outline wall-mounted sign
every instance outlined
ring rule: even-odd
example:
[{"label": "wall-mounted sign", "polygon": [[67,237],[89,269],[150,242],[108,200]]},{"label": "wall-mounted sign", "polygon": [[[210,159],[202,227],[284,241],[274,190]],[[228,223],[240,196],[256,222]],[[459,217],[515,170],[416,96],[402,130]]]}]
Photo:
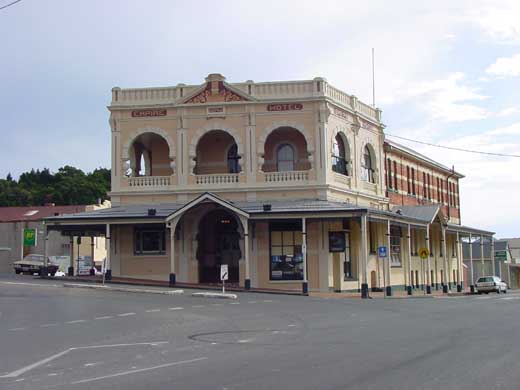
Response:
[{"label": "wall-mounted sign", "polygon": [[167,110],[165,109],[151,109],[147,110],[134,110],[131,112],[131,116],[134,117],[147,117],[166,116],[167,114]]},{"label": "wall-mounted sign", "polygon": [[269,104],[267,107],[267,111],[298,111],[303,109],[303,104],[299,103],[288,103],[286,104],[283,103],[279,104]]},{"label": "wall-mounted sign", "polygon": [[30,228],[24,228],[23,231],[23,245],[26,246],[35,247],[37,242],[37,240],[36,229]]},{"label": "wall-mounted sign", "polygon": [[345,233],[341,231],[339,232],[329,232],[329,252],[343,252],[346,250],[346,246]]},{"label": "wall-mounted sign", "polygon": [[332,113],[337,116],[341,118],[346,120],[351,123],[353,122],[353,118],[351,114],[346,111],[345,111],[334,106],[332,108]]},{"label": "wall-mounted sign", "polygon": [[224,106],[210,106],[208,107],[207,108],[207,115],[212,116],[217,116],[221,115],[225,113],[225,109]]}]

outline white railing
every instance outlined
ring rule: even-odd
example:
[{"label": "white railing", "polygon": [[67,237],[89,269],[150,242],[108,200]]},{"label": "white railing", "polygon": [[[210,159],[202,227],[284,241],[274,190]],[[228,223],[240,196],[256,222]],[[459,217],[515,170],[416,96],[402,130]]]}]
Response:
[{"label": "white railing", "polygon": [[308,171],[287,171],[283,172],[271,172],[265,173],[265,181],[270,183],[281,182],[304,182],[308,181],[309,177]]},{"label": "white railing", "polygon": [[327,83],[324,83],[324,94],[334,100],[346,106],[351,106],[351,96]]},{"label": "white railing", "polygon": [[251,88],[251,92],[253,96],[261,98],[276,97],[310,97],[315,95],[314,81],[292,81],[290,82],[275,82],[252,84]]},{"label": "white railing", "polygon": [[239,174],[209,174],[205,175],[196,175],[196,184],[202,185],[209,184],[231,184],[239,182]]},{"label": "white railing", "polygon": [[362,101],[356,100],[356,111],[360,112],[366,116],[373,118],[378,119],[377,112],[376,114],[376,109],[371,106],[361,102]]},{"label": "white railing", "polygon": [[138,177],[128,177],[128,183],[129,187],[163,187],[171,185],[171,176],[140,176]]}]

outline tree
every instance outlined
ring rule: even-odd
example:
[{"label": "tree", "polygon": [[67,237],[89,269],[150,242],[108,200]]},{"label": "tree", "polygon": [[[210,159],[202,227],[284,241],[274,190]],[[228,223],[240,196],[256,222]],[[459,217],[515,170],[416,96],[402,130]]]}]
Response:
[{"label": "tree", "polygon": [[99,199],[104,200],[108,199],[108,193],[110,189],[110,170],[105,168],[99,168],[90,173],[85,174],[82,170],[71,166],[63,166],[54,174],[47,168],[22,173],[17,181],[13,180],[9,173],[4,181],[0,179],[0,206],[34,206],[52,202],[58,205],[68,205],[91,204],[96,203]]}]

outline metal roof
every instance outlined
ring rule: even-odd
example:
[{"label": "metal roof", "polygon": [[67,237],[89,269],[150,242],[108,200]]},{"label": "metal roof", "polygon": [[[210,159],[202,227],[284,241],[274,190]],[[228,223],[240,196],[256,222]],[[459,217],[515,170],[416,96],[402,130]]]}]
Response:
[{"label": "metal roof", "polygon": [[426,223],[431,223],[436,216],[439,211],[440,207],[439,205],[425,205],[423,206],[393,206],[392,211],[403,216],[424,221]]},{"label": "metal roof", "polygon": [[464,178],[464,175],[426,156],[412,149],[394,141],[389,139],[385,138],[385,143],[391,147],[406,153],[433,166],[444,171],[452,173],[460,178]]},{"label": "metal roof", "polygon": [[36,221],[52,216],[58,215],[78,213],[84,211],[87,206],[83,205],[50,206],[34,206],[12,207],[0,207],[0,222]]}]

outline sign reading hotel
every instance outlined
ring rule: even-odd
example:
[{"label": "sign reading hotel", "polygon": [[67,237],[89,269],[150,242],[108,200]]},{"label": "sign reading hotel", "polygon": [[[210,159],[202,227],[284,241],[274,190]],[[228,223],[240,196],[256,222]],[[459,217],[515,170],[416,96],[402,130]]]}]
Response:
[{"label": "sign reading hotel", "polygon": [[303,109],[303,104],[299,103],[290,103],[284,104],[286,103],[282,103],[280,104],[269,104],[267,107],[267,111],[299,111]]},{"label": "sign reading hotel", "polygon": [[149,117],[166,116],[167,114],[167,110],[165,109],[151,109],[147,110],[134,110],[131,112],[131,116],[134,117]]}]

